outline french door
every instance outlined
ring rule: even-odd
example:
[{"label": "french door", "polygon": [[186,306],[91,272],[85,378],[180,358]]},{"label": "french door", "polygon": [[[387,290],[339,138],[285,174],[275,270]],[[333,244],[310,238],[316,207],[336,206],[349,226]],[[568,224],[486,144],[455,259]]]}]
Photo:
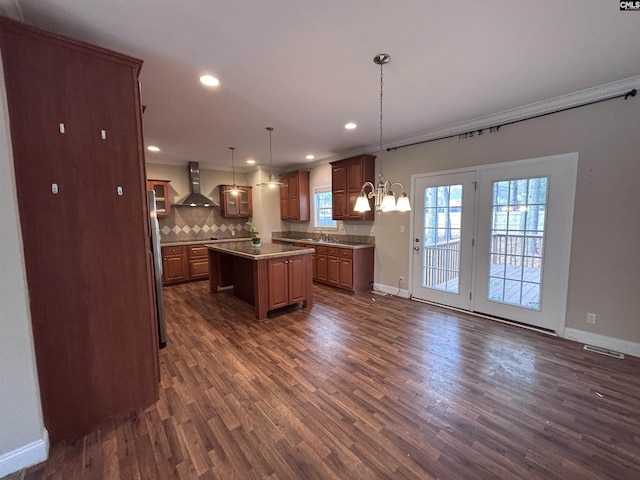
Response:
[{"label": "french door", "polygon": [[577,166],[577,153],[483,167],[470,172],[414,177],[414,236],[412,288],[413,297],[420,299],[512,320],[558,332],[563,328],[565,315],[573,207]]},{"label": "french door", "polygon": [[414,297],[469,310],[471,309],[472,261],[472,250],[475,197],[474,188],[476,176],[475,171],[461,173],[422,177],[416,180],[413,191],[420,192],[420,200],[412,202],[418,207],[413,211],[421,213],[415,215],[414,220],[413,264],[412,281]]}]

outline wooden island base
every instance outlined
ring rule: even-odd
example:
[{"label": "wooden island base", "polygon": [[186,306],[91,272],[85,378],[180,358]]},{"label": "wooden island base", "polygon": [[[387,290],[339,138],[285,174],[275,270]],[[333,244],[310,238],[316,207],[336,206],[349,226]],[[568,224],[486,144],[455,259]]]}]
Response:
[{"label": "wooden island base", "polygon": [[265,244],[260,247],[254,247],[250,244],[234,242],[207,246],[209,252],[210,292],[215,293],[232,288],[237,297],[255,306],[255,316],[258,321],[265,321],[269,311],[289,305],[302,302],[303,307],[309,307],[313,305],[312,249],[282,245]]}]

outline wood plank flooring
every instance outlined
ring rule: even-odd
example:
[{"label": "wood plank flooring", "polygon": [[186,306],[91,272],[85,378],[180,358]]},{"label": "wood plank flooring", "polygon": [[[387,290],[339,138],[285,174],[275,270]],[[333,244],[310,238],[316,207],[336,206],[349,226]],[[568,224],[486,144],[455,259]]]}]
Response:
[{"label": "wood plank flooring", "polygon": [[53,445],[48,462],[27,470],[25,479],[110,479],[467,479],[640,479],[640,358],[620,360],[584,351],[580,344],[390,296],[352,295],[326,286],[314,285],[315,305],[310,309],[290,308],[262,323],[254,321],[253,308],[229,294],[209,295],[206,281],[165,288],[169,344],[161,353],[161,400],[148,408],[106,423],[78,441]]}]

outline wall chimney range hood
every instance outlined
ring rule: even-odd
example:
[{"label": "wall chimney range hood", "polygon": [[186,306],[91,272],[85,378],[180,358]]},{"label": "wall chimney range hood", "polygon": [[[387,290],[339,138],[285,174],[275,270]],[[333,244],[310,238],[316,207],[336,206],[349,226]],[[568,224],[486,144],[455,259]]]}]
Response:
[{"label": "wall chimney range hood", "polygon": [[219,203],[212,200],[200,193],[200,171],[198,162],[188,162],[188,172],[190,188],[190,194],[177,204],[178,206],[205,207],[219,207]]}]

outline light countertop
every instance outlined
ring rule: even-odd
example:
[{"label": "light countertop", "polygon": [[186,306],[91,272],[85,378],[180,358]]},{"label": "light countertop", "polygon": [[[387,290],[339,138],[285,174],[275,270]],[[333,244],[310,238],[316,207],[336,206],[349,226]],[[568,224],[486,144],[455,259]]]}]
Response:
[{"label": "light countertop", "polygon": [[204,239],[202,240],[185,241],[169,242],[161,242],[161,247],[164,246],[202,245],[216,244],[234,242],[246,242],[251,241],[251,237],[243,237],[239,238],[224,238],[213,240],[209,239],[209,240]]},{"label": "light countertop", "polygon": [[362,243],[339,241],[319,241],[311,239],[305,239],[281,237],[272,237],[272,240],[290,243],[303,244],[310,246],[327,246],[344,248],[348,249],[352,249],[375,248],[375,244],[369,243]]},{"label": "light countertop", "polygon": [[258,260],[304,254],[314,254],[314,248],[296,247],[288,245],[265,243],[258,247],[246,242],[226,242],[224,243],[206,244],[207,248],[218,252],[230,254],[254,260]]}]

